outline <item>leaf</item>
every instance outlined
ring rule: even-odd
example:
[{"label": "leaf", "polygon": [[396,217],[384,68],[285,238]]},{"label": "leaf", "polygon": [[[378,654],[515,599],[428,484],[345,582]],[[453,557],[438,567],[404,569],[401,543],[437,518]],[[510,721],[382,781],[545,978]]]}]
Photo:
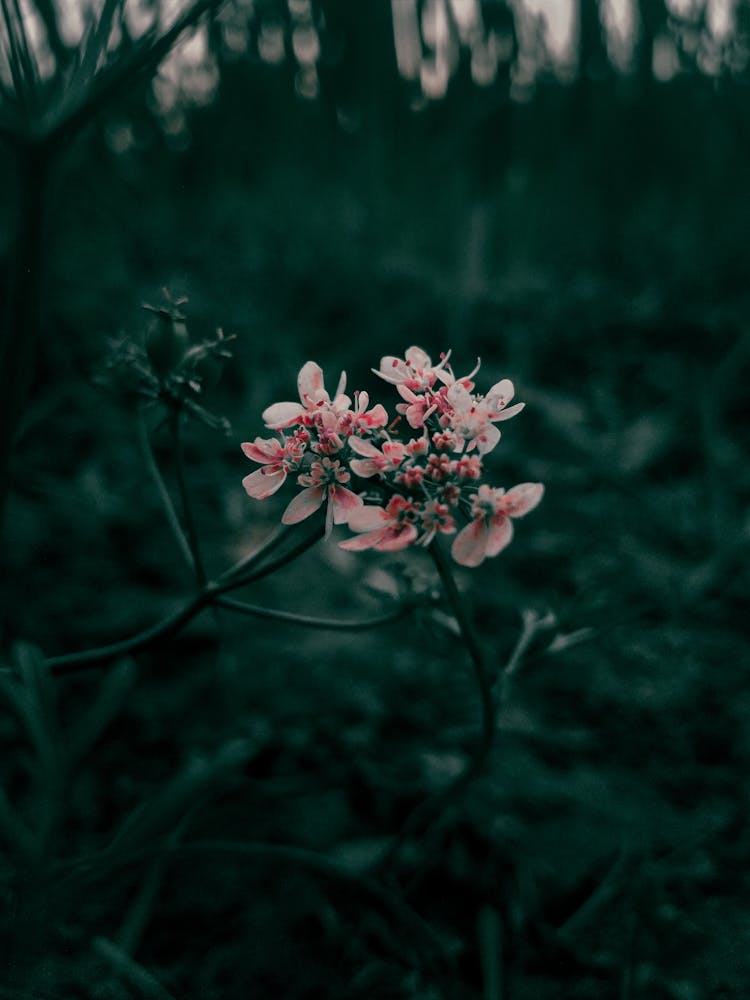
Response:
[{"label": "leaf", "polygon": [[104,853],[112,860],[122,858],[152,846],[155,841],[170,833],[194,807],[211,794],[216,793],[225,781],[234,775],[247,760],[251,751],[250,743],[243,740],[234,740],[224,745],[212,758],[196,758],[189,762],[180,773],[156,793],[149,801],[137,806],[124,821]]},{"label": "leaf", "polygon": [[103,677],[95,702],[77,724],[76,730],[70,740],[70,756],[72,761],[80,761],[93,747],[119,713],[135,681],[136,673],[135,663],[130,657],[119,661],[115,667]]}]

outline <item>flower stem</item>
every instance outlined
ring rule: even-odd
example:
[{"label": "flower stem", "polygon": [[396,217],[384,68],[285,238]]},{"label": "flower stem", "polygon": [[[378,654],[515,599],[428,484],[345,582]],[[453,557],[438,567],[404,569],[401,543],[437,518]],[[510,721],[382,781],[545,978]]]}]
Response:
[{"label": "flower stem", "polygon": [[469,763],[453,782],[436,795],[418,804],[404,822],[383,859],[381,867],[386,870],[392,867],[406,838],[421,830],[426,832],[440,814],[484,769],[493,746],[495,734],[495,706],[490,679],[479,644],[464,603],[456,585],[450,565],[436,538],[429,549],[441,579],[446,597],[459,625],[461,633],[471,658],[481,702],[482,726],[480,738]]},{"label": "flower stem", "polygon": [[176,512],[170,495],[163,478],[154,454],[145,420],[141,412],[137,420],[139,440],[145,463],[157,490],[170,527],[183,557],[191,571],[195,573],[195,564],[191,549]]},{"label": "flower stem", "polygon": [[169,422],[175,450],[175,467],[178,490],[180,497],[187,538],[197,581],[200,586],[204,586],[207,580],[200,549],[200,545],[186,480],[181,433],[181,419],[182,415],[179,410],[175,410],[171,413]]},{"label": "flower stem", "polygon": [[318,524],[314,530],[306,535],[292,548],[241,579],[231,578],[221,581],[204,583],[199,592],[175,611],[150,627],[134,635],[115,643],[83,651],[47,658],[43,664],[56,676],[61,676],[82,670],[96,667],[126,655],[132,655],[160,640],[176,634],[191,620],[225,593],[266,576],[290,562],[309,548],[323,536],[322,525]]},{"label": "flower stem", "polygon": [[392,623],[401,619],[411,612],[414,606],[407,603],[401,604],[393,611],[371,618],[348,620],[324,619],[276,609],[272,609],[220,596],[215,603],[220,607],[249,616],[281,621],[302,626],[334,631],[362,631]]},{"label": "flower stem", "polygon": [[495,711],[491,680],[472,624],[463,600],[458,589],[447,557],[436,538],[431,545],[429,550],[438,571],[446,596],[458,623],[467,649],[471,658],[481,702],[482,718],[482,734],[470,769],[475,773],[481,771],[492,748],[495,731]]}]

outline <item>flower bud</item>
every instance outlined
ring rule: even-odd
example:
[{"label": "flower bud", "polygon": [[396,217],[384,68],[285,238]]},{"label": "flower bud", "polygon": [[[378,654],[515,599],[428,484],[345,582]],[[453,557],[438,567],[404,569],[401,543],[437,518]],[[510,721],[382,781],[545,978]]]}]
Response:
[{"label": "flower bud", "polygon": [[163,377],[179,365],[189,347],[189,337],[184,317],[174,310],[144,306],[152,315],[145,334],[145,350],[156,374]]}]

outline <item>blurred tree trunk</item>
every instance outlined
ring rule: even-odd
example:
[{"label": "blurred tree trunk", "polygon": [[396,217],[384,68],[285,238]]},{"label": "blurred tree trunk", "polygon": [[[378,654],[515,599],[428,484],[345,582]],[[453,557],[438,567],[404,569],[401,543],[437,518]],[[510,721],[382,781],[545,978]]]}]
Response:
[{"label": "blurred tree trunk", "polygon": [[18,160],[18,196],[15,234],[11,244],[7,281],[7,296],[2,308],[2,326],[0,330],[0,530],[3,524],[6,503],[11,479],[11,463],[14,444],[19,431],[33,377],[34,363],[41,324],[44,250],[45,198],[48,173],[47,155],[43,147],[30,143],[20,149]]}]

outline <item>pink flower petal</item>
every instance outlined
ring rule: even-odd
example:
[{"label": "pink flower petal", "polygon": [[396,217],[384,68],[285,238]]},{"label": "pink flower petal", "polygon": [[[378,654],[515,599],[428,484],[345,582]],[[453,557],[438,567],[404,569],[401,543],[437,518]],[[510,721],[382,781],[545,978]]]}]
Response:
[{"label": "pink flower petal", "polygon": [[333,508],[333,520],[335,524],[347,523],[352,513],[364,505],[361,497],[352,491],[342,486],[337,485],[329,488],[329,501]]},{"label": "pink flower petal", "polygon": [[282,469],[272,470],[265,468],[261,468],[248,475],[242,480],[242,484],[249,496],[258,500],[264,499],[276,492],[282,485],[287,477],[286,471]]},{"label": "pink flower petal", "polygon": [[488,529],[484,519],[473,521],[461,530],[455,538],[451,548],[451,554],[456,562],[467,567],[476,567],[485,559],[486,552]]},{"label": "pink flower petal", "polygon": [[366,425],[374,428],[387,426],[388,422],[388,415],[383,405],[378,403],[368,412],[364,414],[363,419]]},{"label": "pink flower petal", "polygon": [[381,527],[376,530],[373,530],[343,541],[339,543],[339,547],[348,551],[362,551],[376,546],[388,532],[388,527]]},{"label": "pink flower petal", "polygon": [[544,486],[540,483],[522,483],[509,490],[502,499],[502,506],[509,516],[514,517],[523,516],[536,507],[542,498],[544,491]]},{"label": "pink flower petal", "polygon": [[509,419],[516,415],[524,409],[526,403],[520,402],[503,409],[498,412],[493,410],[491,417],[492,421],[501,421]]},{"label": "pink flower petal", "polygon": [[369,441],[353,436],[349,440],[350,449],[358,454],[369,458],[380,457],[380,452],[376,446]]},{"label": "pink flower petal", "polygon": [[374,545],[378,550],[391,552],[401,550],[414,542],[418,535],[418,530],[414,524],[408,522],[387,527],[383,533],[381,540]]},{"label": "pink flower petal", "polygon": [[486,401],[491,404],[493,409],[501,409],[507,405],[514,396],[514,385],[510,379],[504,379],[492,386],[486,395]]},{"label": "pink flower petal", "polygon": [[300,398],[304,405],[314,404],[322,400],[328,401],[328,396],[324,387],[324,378],[322,370],[314,361],[308,361],[302,368],[299,373],[297,382]]},{"label": "pink flower petal", "polygon": [[480,455],[485,455],[495,448],[501,437],[501,432],[492,424],[488,424],[474,440],[475,446]]},{"label": "pink flower petal", "polygon": [[254,442],[241,443],[242,452],[251,460],[262,464],[266,464],[280,461],[283,457],[283,448],[280,442],[275,439],[262,439],[257,436]]},{"label": "pink flower petal", "polygon": [[411,366],[417,369],[423,369],[431,367],[431,359],[420,347],[412,346],[407,349],[405,353],[405,359]]},{"label": "pink flower petal", "polygon": [[359,532],[369,532],[383,527],[388,518],[387,514],[381,507],[374,505],[364,505],[351,512],[348,521],[349,529]]},{"label": "pink flower petal", "polygon": [[304,489],[296,496],[292,500],[282,515],[282,524],[293,524],[298,523],[315,513],[321,507],[326,493],[321,485]]},{"label": "pink flower petal", "polygon": [[368,478],[377,474],[380,470],[377,464],[371,459],[354,459],[349,461],[349,467],[354,474],[362,478]]},{"label": "pink flower petal", "polygon": [[273,404],[263,411],[262,417],[267,427],[271,429],[280,429],[288,427],[295,423],[306,412],[305,408],[298,403],[290,402],[281,402]]},{"label": "pink flower petal", "polygon": [[391,356],[385,356],[381,358],[379,371],[374,369],[372,371],[389,383],[398,385],[402,381],[409,376],[409,371],[405,362],[401,359]]},{"label": "pink flower petal", "polygon": [[486,553],[487,557],[494,557],[508,545],[512,539],[513,533],[513,527],[510,518],[500,514],[491,518],[487,532]]}]

